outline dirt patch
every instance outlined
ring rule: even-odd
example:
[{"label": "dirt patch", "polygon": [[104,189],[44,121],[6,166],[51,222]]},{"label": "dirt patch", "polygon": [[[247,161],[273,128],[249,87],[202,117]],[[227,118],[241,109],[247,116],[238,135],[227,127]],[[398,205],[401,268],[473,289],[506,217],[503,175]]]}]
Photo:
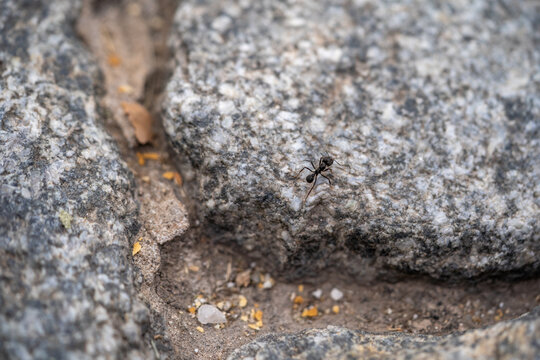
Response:
[{"label": "dirt patch", "polygon": [[[540,303],[540,279],[511,282],[500,280],[492,280],[474,284],[439,284],[424,278],[412,278],[394,283],[384,282],[363,283],[361,279],[350,278],[330,269],[324,273],[297,283],[283,282],[269,274],[273,282],[271,288],[262,289],[267,273],[256,264],[243,257],[240,250],[212,242],[211,240],[188,234],[181,239],[167,243],[161,250],[162,261],[157,282],[157,293],[170,307],[176,310],[187,333],[183,334],[177,347],[183,350],[181,358],[202,358],[206,359],[223,358],[233,350],[258,336],[274,332],[290,332],[311,328],[325,328],[328,324],[375,332],[397,331],[414,334],[426,334],[441,335],[481,327],[520,316]],[[222,328],[199,324],[195,315],[189,313],[189,308],[196,307],[201,300],[213,304],[229,303],[233,306],[226,312],[228,323]],[[237,275],[247,270],[251,270],[249,286],[240,288],[234,281]],[[251,314],[258,309],[262,311],[262,327],[257,330],[248,325],[257,323]],[[332,300],[331,291],[335,288],[344,294],[341,300]],[[316,308],[318,313],[315,317],[302,316],[306,309]],[[246,298],[247,305],[240,308],[238,299],[242,296]],[[319,300],[313,293],[322,289]],[[204,333],[197,331],[197,326],[203,326]]]},{"label": "dirt patch", "polygon": [[[131,242],[139,242],[141,248],[133,257],[134,264],[140,271],[137,281],[140,295],[153,311],[153,323],[146,336],[158,359],[168,355],[180,359],[218,359],[226,357],[231,351],[261,335],[273,332],[286,332],[336,325],[376,332],[391,331],[441,335],[479,327],[514,318],[530,310],[540,302],[540,279],[511,282],[499,280],[491,280],[473,284],[451,284],[437,283],[425,278],[409,278],[395,283],[369,281],[345,275],[334,269],[296,283],[283,281],[268,273],[255,261],[243,255],[242,249],[222,244],[205,237],[197,226],[197,219],[192,219],[192,228],[185,233],[188,226],[185,206],[190,204],[183,182],[191,180],[192,174],[178,172],[171,160],[171,154],[159,118],[160,95],[166,82],[168,55],[166,41],[177,0],[98,1],[86,0],[78,28],[103,70],[106,93],[103,103],[109,113],[107,127],[116,140],[124,158],[135,175],[137,196],[141,205],[141,231]],[[125,101],[136,102],[147,109],[153,118],[153,137],[150,144],[142,146],[137,143],[134,130],[121,105]],[[196,318],[197,309],[203,302],[219,306],[228,317],[225,325],[201,325]],[[334,295],[343,294],[337,301],[330,296],[335,287]]]}]

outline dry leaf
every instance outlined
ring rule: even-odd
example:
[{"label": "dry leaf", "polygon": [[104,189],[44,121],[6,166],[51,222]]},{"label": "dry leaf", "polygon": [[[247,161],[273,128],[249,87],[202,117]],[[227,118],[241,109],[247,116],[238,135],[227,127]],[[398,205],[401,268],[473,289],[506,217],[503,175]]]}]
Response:
[{"label": "dry leaf", "polygon": [[133,248],[132,254],[133,256],[137,254],[141,249],[141,245],[138,241],[134,243]]},{"label": "dry leaf", "polygon": [[141,105],[137,103],[133,102],[122,102],[121,105],[128,118],[130,122],[134,128],[137,141],[141,144],[145,144],[151,141],[153,133],[152,132],[152,124],[153,120],[149,112]]},{"label": "dry leaf", "polygon": [[198,268],[200,267],[195,265],[191,265],[187,267],[189,268],[188,269],[194,272],[198,272],[200,268]]},{"label": "dry leaf", "polygon": [[194,314],[195,314],[196,310],[196,308],[194,307],[189,307],[188,310],[189,313]]},{"label": "dry leaf", "polygon": [[332,308],[333,313],[338,314],[339,314],[340,309],[338,305],[334,305]]},{"label": "dry leaf", "polygon": [[238,273],[235,279],[237,286],[241,286],[245,287],[249,286],[250,281],[251,269]]},{"label": "dry leaf", "polygon": [[302,304],[304,300],[302,296],[299,295],[295,297],[293,301],[294,304]]},{"label": "dry leaf", "polygon": [[304,288],[304,286],[302,285],[298,285],[298,290],[299,292],[303,292]]},{"label": "dry leaf", "polygon": [[255,320],[260,321],[262,321],[263,312],[261,310],[257,310],[254,315]]}]

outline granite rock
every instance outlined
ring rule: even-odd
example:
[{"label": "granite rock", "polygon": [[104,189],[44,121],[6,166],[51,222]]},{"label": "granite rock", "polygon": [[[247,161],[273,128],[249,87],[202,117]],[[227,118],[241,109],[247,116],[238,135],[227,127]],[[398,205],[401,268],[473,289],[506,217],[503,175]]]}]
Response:
[{"label": "granite rock", "polygon": [[336,360],[367,359],[488,359],[536,359],[540,351],[540,308],[538,307],[529,313],[517,319],[499,323],[486,328],[472,330],[462,333],[442,337],[419,335],[408,335],[400,333],[376,334],[330,326],[326,329],[307,330],[294,334],[266,335],[236,350],[229,356],[227,360],[248,360],[307,359],[314,360],[321,359]]},{"label": "granite rock", "polygon": [[[301,276],[338,263],[355,274],[381,273],[387,269],[426,274],[438,278],[467,278],[498,274],[530,275],[540,269],[540,57],[538,3],[478,0],[470,2],[423,1],[255,1],[249,0],[217,2],[186,0],[177,11],[171,38],[175,70],[167,88],[164,106],[164,126],[184,167],[195,175],[191,187],[204,229],[226,241],[235,241],[288,276]],[[311,160],[316,164],[326,151],[343,165],[333,164],[332,187],[322,178],[304,203],[310,185],[302,178],[294,180],[296,173]]]},{"label": "granite rock", "polygon": [[0,0],[0,315],[0,357],[4,359],[85,359],[108,358],[145,359],[151,354],[142,338],[150,320],[148,310],[136,299],[131,264],[129,239],[137,232],[137,205],[133,197],[133,177],[118,155],[115,145],[102,126],[103,117],[98,102],[101,89],[99,71],[82,44],[77,39],[73,26],[80,9],[80,1],[16,1]]}]

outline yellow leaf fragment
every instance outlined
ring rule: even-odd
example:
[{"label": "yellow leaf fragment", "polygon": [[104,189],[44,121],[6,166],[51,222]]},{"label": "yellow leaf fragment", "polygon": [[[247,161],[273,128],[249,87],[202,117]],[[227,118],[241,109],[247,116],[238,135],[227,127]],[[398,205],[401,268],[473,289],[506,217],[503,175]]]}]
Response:
[{"label": "yellow leaf fragment", "polygon": [[263,312],[261,310],[257,310],[254,315],[255,320],[260,321],[262,321]]},{"label": "yellow leaf fragment", "polygon": [[263,325],[262,321],[258,321],[257,323],[249,324],[248,325],[249,328],[253,329],[258,331]]},{"label": "yellow leaf fragment", "polygon": [[246,297],[242,295],[239,295],[239,304],[238,302],[239,307],[243,308],[247,305],[247,301],[248,302]]},{"label": "yellow leaf fragment", "polygon": [[294,304],[302,304],[304,301],[303,297],[299,295],[295,297],[293,301]]},{"label": "yellow leaf fragment", "polygon": [[249,318],[247,315],[242,315],[240,318],[242,321],[247,322]]},{"label": "yellow leaf fragment", "polygon": [[137,254],[141,249],[141,245],[138,241],[134,243],[132,253],[133,256]]},{"label": "yellow leaf fragment", "polygon": [[122,102],[121,105],[135,131],[135,136],[137,140],[140,144],[145,144],[151,141],[153,135],[152,128],[152,124],[153,122],[152,117],[145,107],[137,103],[133,102]]},{"label": "yellow leaf fragment", "polygon": [[196,327],[197,331],[202,332],[200,333],[204,333],[204,328],[200,327],[202,326],[197,326],[199,327]]},{"label": "yellow leaf fragment", "polygon": [[304,309],[301,315],[303,317],[315,317],[318,315],[318,311],[317,307],[311,307],[313,308],[305,309]]},{"label": "yellow leaf fragment", "polygon": [[60,210],[59,215],[60,222],[61,222],[64,227],[65,228],[69,230],[71,227],[71,220],[73,219],[71,215],[64,210]]},{"label": "yellow leaf fragment", "polygon": [[340,309],[338,305],[334,305],[332,308],[332,312],[335,314],[339,314]]},{"label": "yellow leaf fragment", "polygon": [[174,177],[174,172],[170,171],[169,171],[162,173],[162,177],[168,180],[172,180]]},{"label": "yellow leaf fragment", "polygon": [[188,310],[189,313],[194,314],[195,314],[196,310],[196,308],[194,307],[189,307]]},{"label": "yellow leaf fragment", "polygon": [[303,292],[304,288],[305,287],[301,284],[302,285],[298,285],[298,290],[299,292]]}]

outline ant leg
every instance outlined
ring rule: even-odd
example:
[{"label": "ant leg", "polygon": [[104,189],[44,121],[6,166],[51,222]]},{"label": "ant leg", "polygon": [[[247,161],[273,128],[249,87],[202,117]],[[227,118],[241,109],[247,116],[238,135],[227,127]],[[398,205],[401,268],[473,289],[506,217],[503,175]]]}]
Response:
[{"label": "ant leg", "polygon": [[317,176],[319,175],[315,175],[315,176],[312,187],[311,187],[309,191],[305,197],[304,202],[306,201],[316,184],[317,180]]},{"label": "ant leg", "polygon": [[331,187],[332,184],[330,179],[321,173],[320,175],[328,180]]},{"label": "ant leg", "polygon": [[295,179],[297,179],[300,175],[302,171],[306,169],[312,172],[314,171],[312,170],[307,167],[303,167],[294,178]]}]

